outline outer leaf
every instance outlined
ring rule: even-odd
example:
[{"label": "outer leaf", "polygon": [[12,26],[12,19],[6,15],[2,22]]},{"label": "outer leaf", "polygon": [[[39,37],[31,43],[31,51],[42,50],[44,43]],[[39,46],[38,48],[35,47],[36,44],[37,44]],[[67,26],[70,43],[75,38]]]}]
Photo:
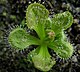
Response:
[{"label": "outer leaf", "polygon": [[37,55],[39,53],[40,49],[40,47],[37,47],[37,48],[29,52],[31,53],[28,53],[27,59],[29,62],[33,62],[32,61],[33,56]]},{"label": "outer leaf", "polygon": [[65,58],[63,59],[71,57],[73,53],[73,47],[66,39],[66,37],[62,31],[55,39],[54,42],[50,43],[49,46],[52,50],[53,49],[60,58]]},{"label": "outer leaf", "polygon": [[54,64],[55,64],[55,60],[53,59],[51,59],[51,57],[46,46],[44,46],[44,45],[40,47],[39,53],[35,54],[32,58],[32,60],[34,64],[34,66],[38,69],[42,71],[49,71]]},{"label": "outer leaf", "polygon": [[19,49],[23,49],[29,46],[30,45],[35,45],[33,44],[38,45],[39,44],[39,40],[36,38],[26,33],[26,31],[21,28],[17,28],[15,29],[11,32],[10,33],[9,38],[9,42],[13,47],[17,49],[18,48]]},{"label": "outer leaf", "polygon": [[37,3],[34,3],[30,5],[29,6],[27,9],[26,16],[26,20],[27,24],[30,29],[34,29],[37,33],[40,38],[43,39],[45,37],[44,26],[46,22],[46,20],[48,17],[49,13],[47,9],[42,5]]},{"label": "outer leaf", "polygon": [[26,21],[29,28],[34,29],[36,25],[37,26],[39,25],[37,25],[41,20],[42,22],[41,23],[43,24],[45,19],[48,18],[49,13],[47,9],[42,5],[38,3],[34,3],[30,5],[29,5],[27,9],[26,16],[27,21]]},{"label": "outer leaf", "polygon": [[70,12],[67,11],[65,12],[54,15],[53,19],[52,20],[52,29],[55,30],[53,31],[57,33],[63,29],[65,30],[71,26],[73,22],[73,17]]}]

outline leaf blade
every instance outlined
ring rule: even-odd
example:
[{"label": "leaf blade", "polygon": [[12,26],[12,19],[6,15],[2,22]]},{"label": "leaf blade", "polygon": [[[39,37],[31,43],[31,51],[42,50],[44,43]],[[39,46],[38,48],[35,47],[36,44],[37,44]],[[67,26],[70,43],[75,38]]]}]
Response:
[{"label": "leaf blade", "polygon": [[39,44],[39,40],[36,38],[26,33],[26,31],[21,28],[18,28],[14,29],[11,33],[10,31],[9,39],[8,37],[9,42],[13,47],[17,49],[18,48],[19,49],[23,49],[29,46],[30,45],[35,45],[33,44],[38,45]]},{"label": "leaf blade", "polygon": [[33,56],[32,59],[33,62],[35,67],[40,70],[43,71],[49,71],[55,63],[56,63],[54,59],[51,59],[51,57],[46,46],[42,45],[39,50],[38,53]]},{"label": "leaf blade", "polygon": [[30,5],[29,6],[27,9],[26,16],[26,20],[27,24],[30,29],[34,29],[37,33],[40,39],[44,39],[45,35],[44,27],[46,22],[46,20],[48,17],[49,13],[47,9],[42,5],[38,3],[34,3]]},{"label": "leaf blade", "polygon": [[57,36],[56,40],[54,40],[51,44],[50,42],[49,48],[53,49],[60,58],[64,58],[65,59],[71,57],[73,53],[73,47],[66,39],[66,37],[62,31],[60,34],[59,32],[58,38]]},{"label": "leaf blade", "polygon": [[[44,20],[47,18],[48,18],[49,13],[47,9],[42,5],[38,3],[34,3],[30,5],[29,5],[26,12],[26,21],[29,28],[33,29],[35,26],[36,24],[37,26],[37,21],[38,23],[41,19]],[[42,22],[43,22],[43,21],[42,20]],[[32,28],[32,26],[33,26],[33,27]]]},{"label": "leaf blade", "polygon": [[71,26],[73,22],[73,18],[72,14],[68,11],[65,11],[65,12],[54,15],[53,19],[52,20],[52,28],[56,33],[62,30],[63,28],[65,30]]}]

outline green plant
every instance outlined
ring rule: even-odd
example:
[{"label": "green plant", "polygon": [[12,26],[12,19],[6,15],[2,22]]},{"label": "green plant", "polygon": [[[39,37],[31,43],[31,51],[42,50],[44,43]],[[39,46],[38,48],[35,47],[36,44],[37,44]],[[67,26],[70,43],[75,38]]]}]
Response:
[{"label": "green plant", "polygon": [[29,28],[35,30],[39,38],[37,38],[31,35],[22,28],[19,28],[21,27],[15,29],[11,32],[10,33],[9,38],[9,42],[14,48],[19,49],[21,50],[26,48],[31,45],[37,45],[39,46],[28,54],[28,58],[33,62],[35,67],[40,70],[43,71],[49,71],[54,64],[56,63],[55,59],[51,58],[51,56],[48,51],[48,48],[50,48],[61,58],[66,59],[72,56],[73,52],[73,48],[71,44],[68,41],[64,33],[64,29],[65,30],[71,26],[73,21],[73,18],[70,12],[67,11],[65,12],[54,15],[54,16],[51,20],[48,15],[49,15],[49,13],[47,9],[42,5],[37,3],[32,3],[34,4],[29,5],[26,12],[26,23],[28,27]]}]

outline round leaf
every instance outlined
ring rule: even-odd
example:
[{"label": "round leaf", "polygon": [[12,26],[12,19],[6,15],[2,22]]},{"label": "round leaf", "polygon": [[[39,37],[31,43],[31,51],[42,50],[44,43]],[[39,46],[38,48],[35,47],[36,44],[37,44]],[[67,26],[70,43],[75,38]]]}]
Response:
[{"label": "round leaf", "polygon": [[29,28],[34,29],[34,27],[38,26],[38,24],[44,24],[44,23],[46,19],[47,18],[48,18],[49,13],[47,9],[42,5],[38,3],[34,3],[30,5],[29,5],[27,9],[26,16],[26,21]]},{"label": "round leaf", "polygon": [[73,17],[70,12],[67,11],[65,12],[54,15],[53,19],[52,20],[52,28],[55,32],[59,32],[60,31],[63,29],[65,30],[71,26],[73,22]]},{"label": "round leaf", "polygon": [[18,48],[19,49],[23,49],[29,46],[30,45],[35,45],[33,44],[38,45],[39,44],[39,40],[36,38],[26,33],[26,31],[21,28],[17,28],[15,29],[11,32],[10,33],[9,38],[9,42],[11,45],[13,47],[17,49]]}]

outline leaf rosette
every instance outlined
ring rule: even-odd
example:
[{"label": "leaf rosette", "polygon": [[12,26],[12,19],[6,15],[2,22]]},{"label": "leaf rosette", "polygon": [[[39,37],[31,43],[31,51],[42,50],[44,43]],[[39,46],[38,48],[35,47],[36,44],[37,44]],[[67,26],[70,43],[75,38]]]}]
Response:
[{"label": "leaf rosette", "polygon": [[[65,30],[71,26],[73,22],[73,18],[72,14],[68,11],[65,11],[65,12],[54,15],[52,19],[48,17],[49,15],[49,13],[47,9],[42,5],[38,3],[34,3],[30,5],[29,5],[26,12],[26,23],[28,27],[29,28],[35,30],[35,31],[37,34],[39,38],[37,38],[29,34],[22,28],[17,28],[13,30],[12,29],[12,33],[11,31],[9,37],[9,42],[11,45],[13,47],[17,49],[20,49],[21,50],[26,48],[31,45],[38,45],[38,48],[37,48],[29,53],[28,56],[29,59],[33,62],[35,67],[40,70],[43,71],[49,71],[56,62],[55,59],[51,58],[51,55],[49,53],[48,48],[50,48],[61,58],[66,59],[71,57],[73,53],[73,46],[69,43],[65,34],[64,35],[64,30]],[[22,23],[24,23],[23,21]],[[24,24],[23,25],[24,27]]]}]

